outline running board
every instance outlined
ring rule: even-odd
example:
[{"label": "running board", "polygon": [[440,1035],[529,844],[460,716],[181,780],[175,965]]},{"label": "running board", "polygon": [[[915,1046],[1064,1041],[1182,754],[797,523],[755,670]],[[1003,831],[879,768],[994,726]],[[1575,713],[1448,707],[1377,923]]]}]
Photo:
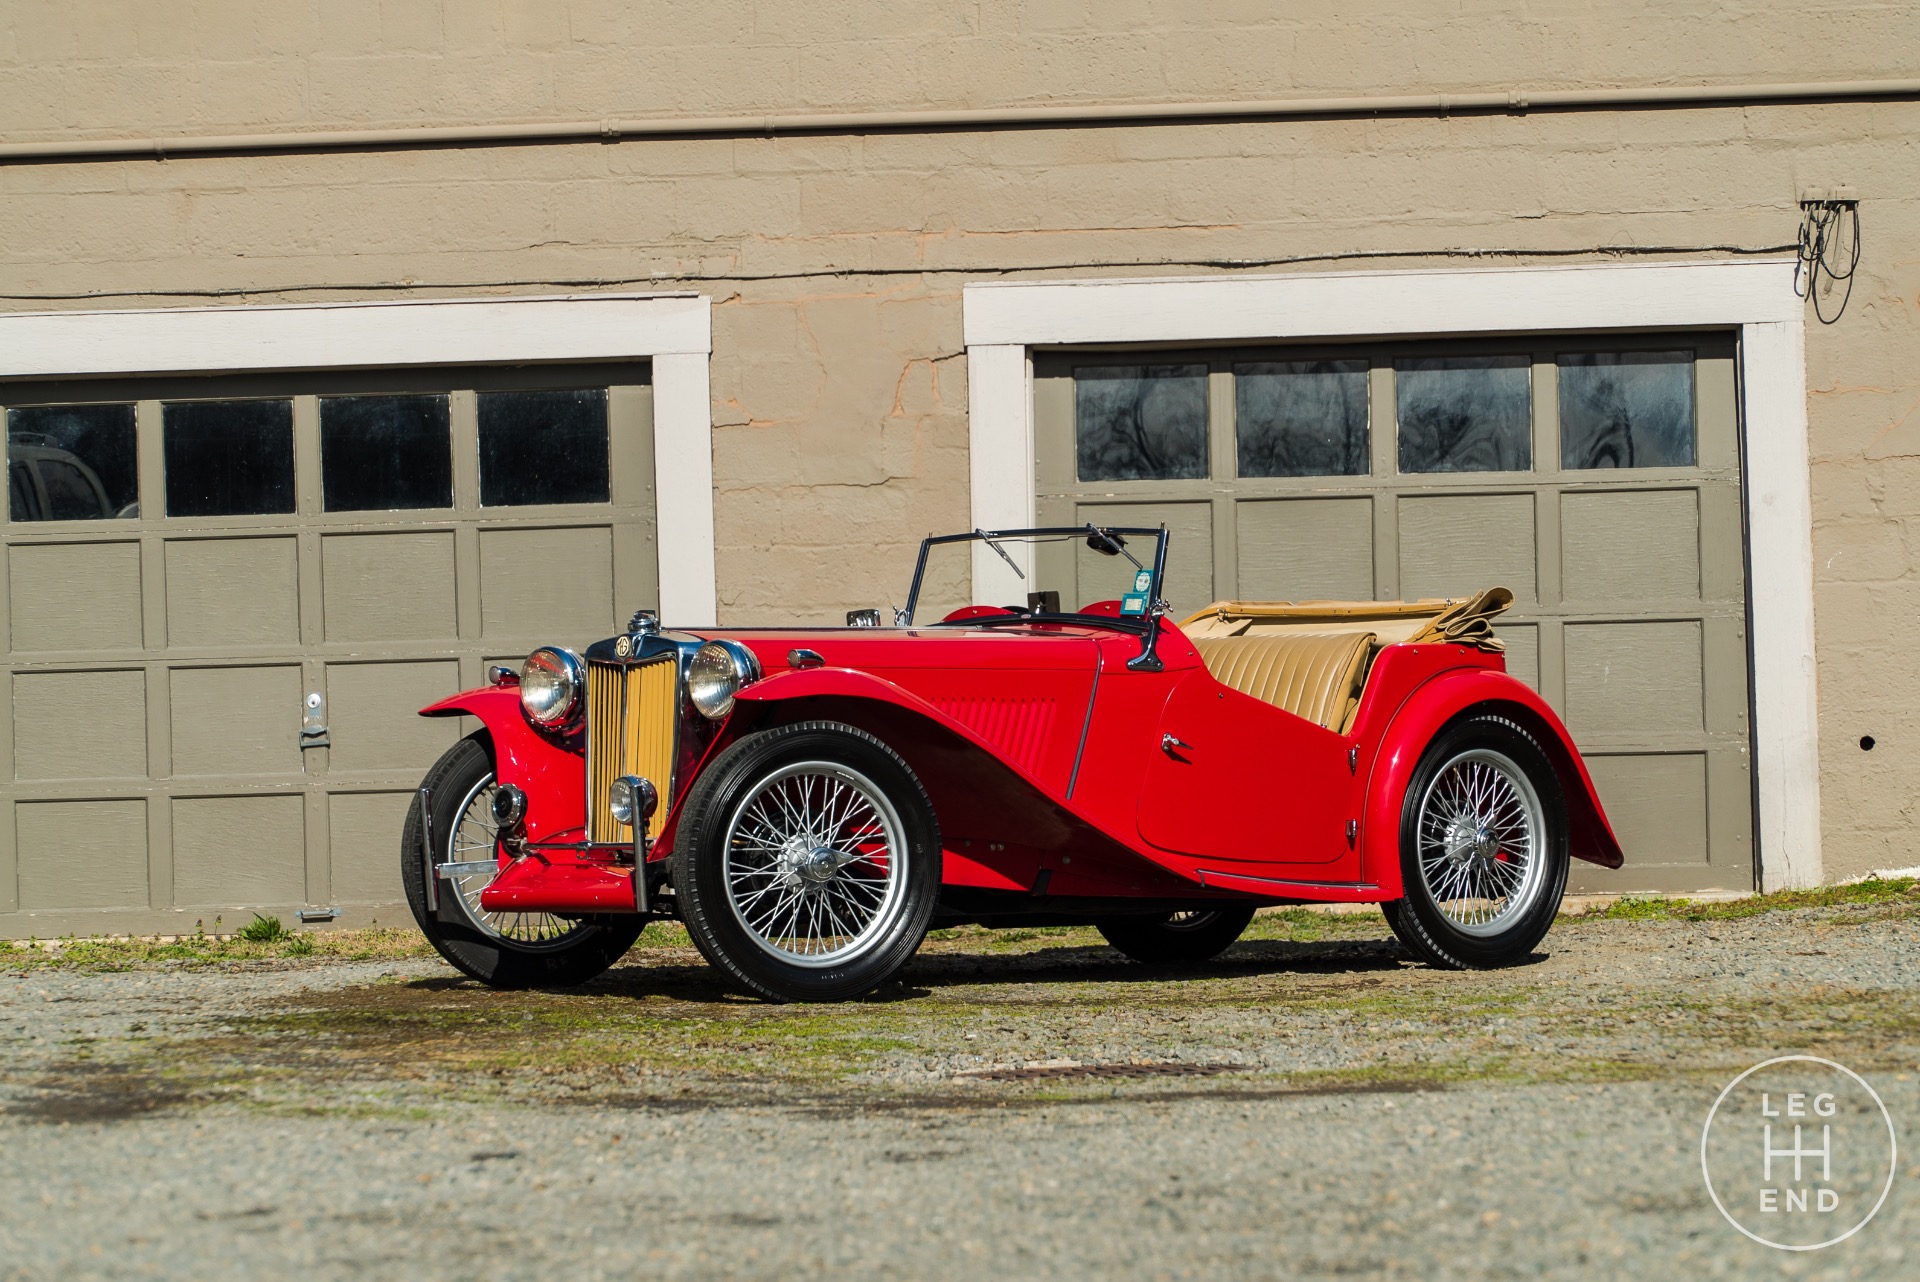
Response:
[{"label": "running board", "polygon": [[1202,885],[1208,888],[1279,897],[1296,897],[1327,902],[1380,902],[1379,886],[1371,884],[1270,878],[1200,869],[1196,873]]}]

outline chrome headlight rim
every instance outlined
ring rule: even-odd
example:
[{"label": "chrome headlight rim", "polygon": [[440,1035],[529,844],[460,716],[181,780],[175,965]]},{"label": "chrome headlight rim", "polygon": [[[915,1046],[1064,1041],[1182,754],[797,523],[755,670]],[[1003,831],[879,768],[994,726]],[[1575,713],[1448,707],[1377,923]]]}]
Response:
[{"label": "chrome headlight rim", "polygon": [[722,720],[732,711],[738,691],[762,676],[760,666],[752,651],[740,643],[721,638],[705,642],[695,650],[687,668],[686,684],[688,700],[700,714],[710,720]]},{"label": "chrome headlight rim", "polygon": [[652,818],[658,807],[658,792],[654,784],[644,776],[624,775],[615,779],[609,787],[607,802],[609,811],[617,824],[632,827],[636,822],[644,824]]},{"label": "chrome headlight rim", "polygon": [[[583,708],[586,671],[584,662],[578,655],[563,647],[550,646],[537,648],[521,664],[519,692],[523,714],[534,724],[551,729],[562,727],[577,719]],[[550,700],[546,697],[549,692],[555,692]]]}]

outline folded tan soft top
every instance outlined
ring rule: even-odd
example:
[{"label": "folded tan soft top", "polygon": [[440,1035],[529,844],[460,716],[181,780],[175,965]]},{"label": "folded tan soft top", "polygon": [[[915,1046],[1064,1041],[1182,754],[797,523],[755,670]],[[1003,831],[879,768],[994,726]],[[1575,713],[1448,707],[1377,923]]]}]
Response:
[{"label": "folded tan soft top", "polygon": [[1218,682],[1342,734],[1351,728],[1374,656],[1386,645],[1455,642],[1498,653],[1505,645],[1493,632],[1490,620],[1512,605],[1512,592],[1495,586],[1466,599],[1407,602],[1217,602],[1181,622],[1182,632],[1194,643],[1206,667]]},{"label": "folded tan soft top", "polygon": [[1427,599],[1416,601],[1216,602],[1180,622],[1183,632],[1192,639],[1313,633],[1351,632],[1375,634],[1377,644],[1455,642],[1494,652],[1504,650],[1504,643],[1493,633],[1492,620],[1512,605],[1513,593],[1504,587],[1490,587],[1466,599]]}]

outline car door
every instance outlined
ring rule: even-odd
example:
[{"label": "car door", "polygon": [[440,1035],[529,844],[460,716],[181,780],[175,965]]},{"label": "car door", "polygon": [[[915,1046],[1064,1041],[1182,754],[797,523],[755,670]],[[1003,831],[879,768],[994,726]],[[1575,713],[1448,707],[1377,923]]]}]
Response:
[{"label": "car door", "polygon": [[1203,668],[1185,675],[1168,700],[1151,751],[1137,813],[1141,838],[1157,848],[1227,864],[1245,875],[1263,875],[1253,864],[1279,871],[1291,866],[1312,868],[1317,879],[1340,877],[1339,861],[1357,859],[1348,838],[1348,820],[1357,817],[1355,784],[1346,739],[1315,724],[1220,684]]}]

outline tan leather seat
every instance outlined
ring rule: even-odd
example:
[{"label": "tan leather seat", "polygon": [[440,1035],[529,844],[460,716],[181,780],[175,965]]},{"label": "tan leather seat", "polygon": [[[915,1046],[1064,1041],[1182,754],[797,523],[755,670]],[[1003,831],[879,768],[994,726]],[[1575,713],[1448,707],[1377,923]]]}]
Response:
[{"label": "tan leather seat", "polygon": [[1210,673],[1222,684],[1335,731],[1340,731],[1355,701],[1375,638],[1371,632],[1312,632],[1191,639]]}]

